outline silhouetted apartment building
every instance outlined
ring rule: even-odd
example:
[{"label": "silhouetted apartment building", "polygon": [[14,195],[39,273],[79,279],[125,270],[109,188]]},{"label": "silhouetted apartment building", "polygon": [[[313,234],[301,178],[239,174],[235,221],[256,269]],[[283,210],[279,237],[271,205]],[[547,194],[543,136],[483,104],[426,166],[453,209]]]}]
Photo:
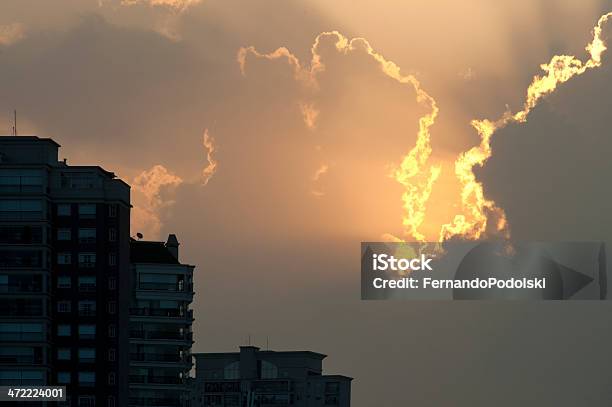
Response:
[{"label": "silhouetted apartment building", "polygon": [[190,308],[194,293],[193,288],[193,274],[194,266],[179,263],[179,243],[175,235],[170,234],[166,243],[136,240],[131,240],[131,258],[135,287],[135,293],[130,310],[130,363],[129,378],[130,388],[129,407],[154,406],[161,407],[188,407],[190,402],[190,391],[189,372],[192,367],[191,349],[193,341],[192,329],[193,312]]},{"label": "silhouetted apartment building", "polygon": [[195,353],[196,367],[196,374],[193,387],[193,407],[279,407],[283,406],[308,407],[329,406],[350,407],[351,377],[339,375],[323,375],[322,362],[326,355],[308,351],[263,351],[253,346],[241,346],[240,352],[224,353]]},{"label": "silhouetted apartment building", "polygon": [[0,141],[0,385],[66,385],[69,399],[63,405],[87,407],[111,407],[127,405],[129,360],[128,344],[128,312],[132,289],[129,259],[130,187],[113,174],[97,166],[73,166],[58,160],[58,145],[54,140],[29,136],[1,136]]}]

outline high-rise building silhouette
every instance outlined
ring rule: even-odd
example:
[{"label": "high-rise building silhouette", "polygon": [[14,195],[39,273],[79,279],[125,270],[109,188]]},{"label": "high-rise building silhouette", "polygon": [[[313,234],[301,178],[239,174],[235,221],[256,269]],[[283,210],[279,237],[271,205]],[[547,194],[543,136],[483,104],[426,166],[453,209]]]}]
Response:
[{"label": "high-rise building silhouette", "polygon": [[327,406],[350,407],[351,378],[343,375],[323,375],[322,362],[326,355],[309,351],[264,351],[254,346],[241,346],[239,352],[216,353],[195,353],[196,371],[192,394],[192,407],[260,407],[273,406],[322,407]]},{"label": "high-rise building silhouette", "polygon": [[179,263],[179,243],[175,235],[170,234],[166,242],[156,242],[137,240],[131,240],[131,260],[134,277],[135,293],[130,310],[130,371],[129,375],[130,389],[129,405],[134,407],[145,406],[188,407],[190,402],[190,390],[189,373],[192,367],[191,349],[193,341],[192,326],[193,312],[190,308],[194,293],[193,288],[193,274],[194,266]]},{"label": "high-rise building silhouette", "polygon": [[66,385],[68,398],[63,405],[76,406],[122,406],[127,404],[129,360],[128,312],[132,289],[129,259],[130,187],[112,173],[97,166],[73,166],[57,159],[59,146],[54,140],[30,136],[0,137],[0,385]]}]

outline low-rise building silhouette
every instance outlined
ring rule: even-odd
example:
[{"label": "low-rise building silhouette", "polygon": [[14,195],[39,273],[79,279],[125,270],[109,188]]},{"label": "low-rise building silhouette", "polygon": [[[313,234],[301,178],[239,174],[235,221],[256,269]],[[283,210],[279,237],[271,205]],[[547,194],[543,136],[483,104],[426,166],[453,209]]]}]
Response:
[{"label": "low-rise building silhouette", "polygon": [[350,407],[351,377],[340,375],[323,375],[322,362],[326,355],[309,351],[263,351],[254,346],[240,346],[240,352],[220,353],[195,353],[196,371],[193,387],[193,398],[192,407],[278,407],[282,406],[309,407],[327,406]]}]

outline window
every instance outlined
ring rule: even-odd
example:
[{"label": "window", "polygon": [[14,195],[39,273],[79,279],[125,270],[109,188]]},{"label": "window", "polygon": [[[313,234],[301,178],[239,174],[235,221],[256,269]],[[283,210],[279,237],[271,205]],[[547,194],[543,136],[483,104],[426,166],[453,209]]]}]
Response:
[{"label": "window", "polygon": [[90,252],[87,252],[83,253],[79,253],[79,258],[78,256],[79,263],[79,267],[86,268],[91,268],[95,267],[96,261],[96,253]]},{"label": "window", "polygon": [[115,398],[113,396],[109,396],[108,399],[108,403],[107,407],[116,407],[116,405]]},{"label": "window", "polygon": [[57,328],[57,335],[61,337],[71,336],[71,326],[67,324],[59,324]]},{"label": "window", "polygon": [[111,385],[115,385],[116,383],[116,374],[114,372],[110,372],[108,375],[108,384]]},{"label": "window", "polygon": [[5,267],[42,267],[43,253],[39,250],[0,250],[0,268]]},{"label": "window", "polygon": [[57,359],[60,360],[70,360],[71,358],[71,352],[70,348],[61,348],[57,349]]},{"label": "window", "polygon": [[0,219],[5,220],[30,220],[41,219],[43,212],[43,204],[41,200],[0,200]]},{"label": "window", "polygon": [[3,385],[14,385],[18,384],[29,385],[40,385],[44,384],[44,375],[42,371],[26,370],[0,370],[0,382]]},{"label": "window", "polygon": [[68,228],[61,228],[57,230],[57,240],[60,241],[70,241],[71,239],[71,230]]},{"label": "window", "polygon": [[95,177],[93,173],[77,172],[65,172],[61,174],[61,188],[80,189],[90,189],[100,187],[100,180]]},{"label": "window", "polygon": [[224,371],[224,379],[239,379],[240,377],[240,362],[236,361],[229,364],[225,366]]},{"label": "window", "polygon": [[117,262],[117,258],[116,253],[112,252],[108,254],[108,260],[109,266],[116,266]]},{"label": "window", "polygon": [[57,382],[60,384],[65,384],[70,383],[70,381],[71,377],[70,372],[58,372],[57,377]]},{"label": "window", "polygon": [[0,362],[2,365],[15,363],[19,364],[38,365],[43,363],[43,349],[39,347],[25,346],[0,346]]},{"label": "window", "polygon": [[110,348],[108,351],[108,360],[112,362],[116,361],[116,350],[114,348]]},{"label": "window", "polygon": [[93,386],[95,383],[95,372],[78,372],[78,378],[79,384],[86,386]]},{"label": "window", "polygon": [[96,352],[95,348],[79,348],[78,351],[78,356],[79,362],[86,363],[91,363],[95,362],[95,358]]},{"label": "window", "polygon": [[96,241],[96,229],[94,228],[80,228],[78,232],[79,243],[95,243]]},{"label": "window", "polygon": [[278,369],[276,365],[267,361],[263,360],[261,364],[261,378],[264,379],[274,379],[278,378]]},{"label": "window", "polygon": [[57,284],[57,288],[71,288],[71,277],[69,276],[58,276]]},{"label": "window", "polygon": [[96,301],[87,300],[85,301],[79,301],[78,306],[79,317],[80,316],[95,316],[96,314]]},{"label": "window", "polygon": [[18,226],[16,225],[8,225],[4,226],[0,226],[0,244],[34,244],[43,242],[43,230],[41,226],[23,225]]},{"label": "window", "polygon": [[0,172],[0,191],[9,193],[14,192],[38,192],[42,191],[43,180],[41,170],[31,169],[2,169]]},{"label": "window", "polygon": [[182,281],[179,275],[173,274],[146,274],[144,273],[139,275],[139,289],[148,290],[157,290],[178,291],[182,291]]},{"label": "window", "polygon": [[62,252],[57,254],[57,264],[62,265],[67,265],[71,264],[71,253],[67,252]]},{"label": "window", "polygon": [[96,290],[96,277],[94,276],[79,276],[78,280],[79,290],[85,292],[91,292]]},{"label": "window", "polygon": [[87,395],[85,396],[79,396],[78,399],[78,407],[95,407],[95,396],[91,395]]},{"label": "window", "polygon": [[339,393],[340,389],[340,383],[338,382],[327,382],[325,385],[325,393]]},{"label": "window", "polygon": [[109,301],[108,304],[108,313],[111,314],[115,314],[117,306],[116,301]]},{"label": "window", "polygon": [[108,216],[112,218],[115,218],[117,215],[117,205],[115,204],[110,204],[108,207]]},{"label": "window", "polygon": [[90,218],[88,219],[92,219],[96,217],[96,205],[94,204],[80,204],[79,207],[79,217],[85,219]]},{"label": "window", "polygon": [[115,277],[109,277],[108,280],[108,288],[111,290],[115,290],[117,286],[117,281]]},{"label": "window", "polygon": [[95,325],[85,324],[80,324],[78,328],[79,338],[84,339],[94,339],[95,337],[96,331],[96,327]]},{"label": "window", "polygon": [[110,324],[108,328],[108,336],[112,338],[114,338],[116,335],[116,326],[114,324]]},{"label": "window", "polygon": [[71,216],[71,205],[69,204],[58,204],[57,207],[57,215],[60,216]]},{"label": "window", "polygon": [[0,323],[0,340],[7,341],[21,341],[19,340],[32,341],[43,340],[44,337],[43,332],[43,324],[39,323]]},{"label": "window", "polygon": [[69,301],[58,301],[57,306],[57,311],[60,313],[67,313],[71,311],[71,302]]},{"label": "window", "polygon": [[110,228],[108,231],[108,240],[111,242],[115,242],[117,239],[117,232],[115,228]]}]

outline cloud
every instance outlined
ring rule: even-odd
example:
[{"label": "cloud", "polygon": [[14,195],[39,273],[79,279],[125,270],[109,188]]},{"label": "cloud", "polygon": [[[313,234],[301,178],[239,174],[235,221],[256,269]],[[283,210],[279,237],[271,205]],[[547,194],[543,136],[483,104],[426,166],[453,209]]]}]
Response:
[{"label": "cloud", "polygon": [[202,185],[207,185],[209,181],[215,173],[217,169],[217,162],[213,156],[216,150],[215,141],[213,137],[209,135],[208,129],[206,129],[203,136],[203,145],[206,151],[207,166],[203,169],[202,174]]},{"label": "cloud", "polygon": [[23,24],[19,23],[13,23],[6,25],[0,25],[0,46],[8,46],[13,44],[19,41],[24,38],[25,34],[25,30]]},{"label": "cloud", "polygon": [[456,215],[450,223],[442,225],[439,240],[443,241],[456,236],[464,238],[477,239],[488,232],[498,234],[509,238],[509,225],[504,210],[497,205],[495,201],[485,197],[482,184],[477,180],[473,170],[477,166],[481,167],[492,156],[491,139],[497,131],[512,123],[522,123],[526,122],[531,111],[544,97],[554,92],[557,87],[573,78],[581,75],[591,69],[601,67],[601,54],[607,49],[602,37],[602,28],[612,16],[612,12],[608,12],[599,18],[592,32],[592,39],[586,46],[589,58],[584,61],[571,55],[554,55],[548,63],[540,65],[544,75],[536,75],[527,89],[526,97],[521,110],[514,113],[507,111],[500,118],[492,120],[472,120],[471,124],[480,136],[480,144],[470,149],[459,156],[455,163],[455,173],[462,186],[461,194],[462,212]]},{"label": "cloud", "polygon": [[133,206],[131,221],[131,230],[134,232],[140,232],[150,239],[154,239],[159,238],[162,224],[161,217],[163,212],[175,204],[174,194],[175,188],[183,183],[183,179],[170,171],[165,167],[161,165],[156,165],[151,168],[142,172],[134,178],[131,183],[133,194]]},{"label": "cloud", "polygon": [[186,180],[174,173],[164,166],[159,164],[155,165],[149,169],[143,171],[134,178],[131,183],[133,194],[133,208],[131,222],[131,230],[140,232],[152,239],[159,238],[163,223],[162,219],[176,203],[176,195],[178,187],[187,183],[194,185],[198,184],[206,186],[215,173],[218,164],[213,155],[216,150],[215,141],[206,128],[203,137],[203,145],[206,152],[206,159],[207,165],[203,168],[199,182],[195,180]]},{"label": "cloud", "polygon": [[[319,182],[324,175],[328,173],[329,169],[329,165],[327,164],[321,164],[312,177],[312,180],[315,185]],[[319,198],[325,195],[324,191],[320,188],[315,188],[311,190],[311,192],[314,196]]]},{"label": "cloud", "polygon": [[147,5],[153,7],[161,7],[170,9],[178,11],[184,11],[190,7],[201,3],[203,0],[121,0],[121,4],[125,6],[143,5]]},{"label": "cloud", "polygon": [[316,129],[316,122],[320,112],[313,103],[299,103],[300,109],[302,113],[304,123],[305,123],[308,129],[312,130]]},{"label": "cloud", "polygon": [[[246,62],[248,54],[260,59],[272,60],[285,59],[293,70],[295,79],[315,91],[319,90],[318,76],[326,70],[320,48],[323,41],[331,40],[337,52],[344,55],[354,52],[362,52],[375,61],[385,75],[403,85],[409,85],[416,94],[416,100],[427,107],[429,111],[418,119],[419,126],[415,146],[403,156],[400,163],[393,172],[392,177],[406,188],[401,196],[405,213],[402,220],[406,235],[420,241],[425,241],[425,236],[419,229],[425,219],[426,206],[431,194],[432,188],[440,173],[440,167],[428,163],[432,151],[430,139],[430,128],[434,123],[439,110],[435,101],[423,88],[415,76],[402,74],[399,66],[376,51],[365,38],[357,38],[349,39],[337,31],[331,31],[318,34],[311,47],[311,58],[309,67],[303,66],[299,59],[286,48],[281,47],[270,53],[262,53],[252,46],[239,48],[237,58],[242,75],[246,75]],[[301,103],[300,107],[308,128],[314,128],[314,120],[319,113],[310,105]]]},{"label": "cloud", "polygon": [[592,70],[558,88],[556,92],[550,95],[531,111],[527,122],[511,124],[497,132],[491,146],[495,153],[477,173],[478,179],[483,183],[486,194],[505,208],[515,239],[558,240],[612,240],[612,235],[609,226],[612,222],[612,213],[609,209],[612,197],[608,176],[612,171],[610,128],[612,124],[609,114],[610,95],[612,95],[612,61],[608,55],[599,70]]}]

